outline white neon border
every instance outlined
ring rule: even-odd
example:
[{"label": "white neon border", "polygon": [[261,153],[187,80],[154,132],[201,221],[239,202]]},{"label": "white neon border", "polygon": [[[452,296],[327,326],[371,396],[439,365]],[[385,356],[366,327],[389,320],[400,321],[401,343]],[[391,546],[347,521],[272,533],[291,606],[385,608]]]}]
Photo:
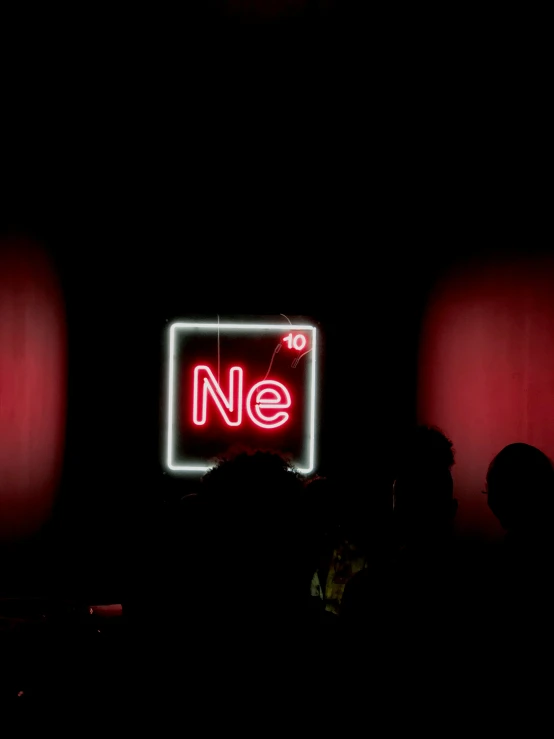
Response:
[{"label": "white neon border", "polygon": [[[169,326],[169,359],[167,435],[166,463],[169,470],[187,472],[206,472],[212,467],[206,466],[179,465],[173,463],[174,439],[174,396],[175,374],[175,336],[178,329],[188,328],[246,330],[274,330],[282,332],[290,327],[285,324],[208,323],[186,322],[176,321]],[[292,330],[303,330],[312,332],[310,401],[309,424],[308,466],[303,468],[295,467],[296,471],[302,474],[310,474],[315,468],[316,379],[317,351],[317,328],[309,325],[292,325]]]}]

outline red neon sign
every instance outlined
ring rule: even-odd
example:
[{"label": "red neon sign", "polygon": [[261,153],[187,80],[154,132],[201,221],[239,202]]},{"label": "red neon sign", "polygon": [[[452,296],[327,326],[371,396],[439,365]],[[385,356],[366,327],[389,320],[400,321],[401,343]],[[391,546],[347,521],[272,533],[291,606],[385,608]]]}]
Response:
[{"label": "red neon sign", "polygon": [[[211,369],[206,365],[199,365],[194,368],[192,416],[194,425],[206,425],[208,414],[208,401],[210,396],[227,426],[240,426],[242,422],[242,403],[244,370],[236,365],[229,370],[228,396],[225,395]],[[286,423],[290,415],[282,410],[271,415],[266,414],[268,410],[289,408],[292,402],[290,392],[282,382],[264,379],[254,384],[248,393],[246,401],[246,410],[252,422],[262,428],[276,428]]]},{"label": "red neon sign", "polygon": [[189,321],[175,321],[168,330],[167,420],[166,429],[166,466],[174,473],[201,473],[209,469],[216,459],[236,448],[270,448],[279,451],[289,458],[300,472],[308,473],[313,469],[316,454],[317,347],[317,328],[303,323],[284,327],[282,323],[205,323]]}]

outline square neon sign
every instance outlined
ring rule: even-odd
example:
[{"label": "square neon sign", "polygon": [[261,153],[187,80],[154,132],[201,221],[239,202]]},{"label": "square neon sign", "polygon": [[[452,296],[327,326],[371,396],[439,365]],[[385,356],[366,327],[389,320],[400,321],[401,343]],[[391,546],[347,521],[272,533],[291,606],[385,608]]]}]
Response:
[{"label": "square neon sign", "polygon": [[270,449],[284,454],[299,472],[307,474],[315,469],[317,378],[317,328],[309,325],[238,323],[203,323],[178,321],[170,324],[168,340],[168,374],[166,463],[169,470],[176,473],[202,473],[211,468],[216,458],[235,448]]}]

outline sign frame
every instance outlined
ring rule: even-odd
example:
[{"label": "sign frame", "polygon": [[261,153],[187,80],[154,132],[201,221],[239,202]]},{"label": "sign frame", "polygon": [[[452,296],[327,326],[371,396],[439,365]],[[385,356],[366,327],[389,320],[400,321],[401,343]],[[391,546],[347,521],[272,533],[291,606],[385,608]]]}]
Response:
[{"label": "sign frame", "polygon": [[257,333],[264,331],[283,334],[289,331],[311,331],[311,366],[309,374],[310,382],[307,438],[301,458],[305,463],[301,466],[293,466],[297,472],[307,475],[314,472],[316,465],[316,409],[318,393],[318,381],[317,326],[302,324],[283,324],[244,322],[238,323],[187,321],[178,320],[171,323],[168,330],[168,341],[167,345],[168,369],[165,464],[169,471],[179,473],[203,474],[215,465],[208,465],[189,464],[175,459],[176,396],[175,383],[177,356],[176,351],[180,337],[187,331],[200,329],[208,331],[220,332],[225,329],[243,332],[251,331]]}]

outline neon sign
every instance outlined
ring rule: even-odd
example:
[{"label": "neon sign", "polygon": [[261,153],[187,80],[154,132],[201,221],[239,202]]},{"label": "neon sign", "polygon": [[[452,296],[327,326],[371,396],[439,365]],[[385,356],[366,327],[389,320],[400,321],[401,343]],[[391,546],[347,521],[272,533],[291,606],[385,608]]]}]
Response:
[{"label": "neon sign", "polygon": [[288,326],[282,324],[174,322],[169,328],[166,457],[166,466],[173,473],[201,473],[213,466],[213,459],[237,445],[261,448],[271,448],[289,456],[298,471],[309,474],[315,467],[317,372],[317,328],[308,325]]},{"label": "neon sign", "polygon": [[289,348],[293,348],[297,350],[301,350],[305,348],[307,343],[306,337],[302,334],[295,334],[294,336],[292,332],[282,340],[287,344]]},{"label": "neon sign", "polygon": [[[205,425],[207,418],[208,395],[210,394],[226,424],[230,426],[240,426],[242,422],[243,373],[242,367],[232,367],[229,372],[229,397],[225,396],[211,369],[207,366],[198,365],[194,369],[193,412],[193,422],[197,425]],[[291,406],[291,398],[288,390],[281,382],[270,380],[262,380],[254,385],[249,392],[246,402],[246,408],[249,416],[255,424],[263,428],[275,428],[285,423],[289,417],[288,413],[281,412],[269,417],[264,415],[262,411],[269,408],[287,408]],[[202,381],[202,392],[199,388]]]}]

